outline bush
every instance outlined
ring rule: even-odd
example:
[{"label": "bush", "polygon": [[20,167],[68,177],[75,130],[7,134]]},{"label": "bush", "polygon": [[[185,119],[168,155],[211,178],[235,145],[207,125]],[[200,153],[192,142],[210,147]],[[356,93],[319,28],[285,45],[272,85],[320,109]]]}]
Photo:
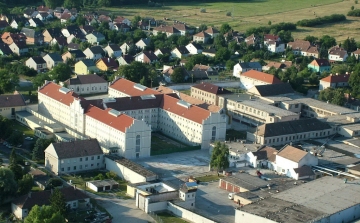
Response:
[{"label": "bush", "polygon": [[200,11],[202,13],[206,13],[206,9],[205,8],[201,8]]},{"label": "bush", "polygon": [[231,16],[232,15],[231,12],[227,12],[226,15],[227,16]]},{"label": "bush", "polygon": [[321,17],[314,19],[307,19],[301,20],[297,22],[297,25],[305,27],[313,27],[315,26],[324,24],[337,22],[344,21],[346,20],[346,16],[342,14],[333,14],[333,15]]},{"label": "bush", "polygon": [[292,30],[296,30],[296,24],[292,23],[280,23],[278,24],[272,25],[267,27],[263,27],[251,28],[246,31],[246,36],[249,36],[253,34],[257,35],[265,33],[270,33],[270,30],[274,30],[276,33],[282,30],[287,31]]},{"label": "bush", "polygon": [[355,10],[350,11],[346,14],[349,16],[351,16],[360,17],[360,9],[357,9]]}]

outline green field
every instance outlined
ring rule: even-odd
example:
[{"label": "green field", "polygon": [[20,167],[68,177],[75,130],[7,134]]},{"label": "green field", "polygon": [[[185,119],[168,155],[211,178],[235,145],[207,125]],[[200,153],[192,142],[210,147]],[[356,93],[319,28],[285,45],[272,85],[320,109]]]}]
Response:
[{"label": "green field", "polygon": [[[166,3],[163,7],[157,8],[151,8],[144,5],[136,5],[121,7],[109,7],[103,9],[117,15],[125,16],[131,19],[136,15],[143,17],[153,17],[160,20],[167,18],[167,23],[171,24],[173,20],[181,21],[194,26],[199,26],[200,24],[213,25],[217,27],[224,23],[228,23],[236,30],[244,32],[251,27],[266,26],[270,20],[274,24],[282,22],[296,22],[303,19],[311,19],[337,13],[346,15],[352,5],[356,9],[360,9],[360,4],[355,4],[355,0],[255,0],[246,0],[237,2],[230,1],[226,2],[221,1],[212,3],[190,2],[180,2]],[[338,41],[342,41],[349,36],[354,38],[360,41],[360,32],[358,28],[360,25],[360,18],[348,17],[347,21],[341,23],[309,28],[298,27],[298,31],[293,34],[295,38],[303,38],[308,35],[321,36],[327,34],[335,37]],[[206,13],[200,13],[200,8],[206,8]],[[234,16],[226,16],[226,12],[231,12]]]},{"label": "green field", "polygon": [[178,217],[176,217],[166,212],[161,212],[163,213],[158,213],[157,216],[160,217],[163,222],[164,223],[186,223],[189,221],[186,221]]}]

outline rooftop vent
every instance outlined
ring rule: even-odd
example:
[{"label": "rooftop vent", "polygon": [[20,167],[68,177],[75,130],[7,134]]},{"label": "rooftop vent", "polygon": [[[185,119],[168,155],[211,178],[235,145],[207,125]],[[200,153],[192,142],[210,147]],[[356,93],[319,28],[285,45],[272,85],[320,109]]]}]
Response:
[{"label": "rooftop vent", "polygon": [[180,100],[176,103],[179,105],[184,107],[188,109],[190,108],[191,104],[182,100]]},{"label": "rooftop vent", "polygon": [[67,88],[63,87],[59,89],[59,93],[60,92],[64,94],[66,94],[71,91]]},{"label": "rooftop vent", "polygon": [[116,102],[116,99],[111,97],[107,98],[105,98],[104,97],[103,102],[106,103]]},{"label": "rooftop vent", "polygon": [[134,88],[140,90],[140,91],[144,91],[148,88],[140,84],[136,84],[135,83]]},{"label": "rooftop vent", "polygon": [[155,99],[156,99],[155,95],[153,94],[149,94],[151,95],[144,95],[140,96],[142,100]]},{"label": "rooftop vent", "polygon": [[118,111],[114,109],[110,109],[112,110],[108,111],[109,114],[114,116],[117,117],[122,114],[121,113],[121,112]]}]

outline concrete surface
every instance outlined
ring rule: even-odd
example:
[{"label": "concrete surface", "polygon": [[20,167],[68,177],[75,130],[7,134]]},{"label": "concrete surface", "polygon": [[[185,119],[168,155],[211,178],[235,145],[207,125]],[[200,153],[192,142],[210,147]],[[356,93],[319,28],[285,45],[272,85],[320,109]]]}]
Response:
[{"label": "concrete surface", "polygon": [[193,151],[168,154],[137,159],[133,160],[135,162],[154,172],[158,174],[163,180],[174,179],[174,177],[180,178],[181,177],[200,174],[209,171],[209,166],[210,156],[207,150],[197,150]]}]

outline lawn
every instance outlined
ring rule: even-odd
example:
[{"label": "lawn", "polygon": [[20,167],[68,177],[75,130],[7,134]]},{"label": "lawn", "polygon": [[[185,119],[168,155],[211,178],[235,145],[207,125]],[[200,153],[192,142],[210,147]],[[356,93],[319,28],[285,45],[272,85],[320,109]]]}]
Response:
[{"label": "lawn", "polygon": [[37,186],[34,185],[31,190],[31,192],[35,192],[44,191],[42,189]]},{"label": "lawn", "polygon": [[34,135],[34,131],[33,131],[29,128],[22,125],[15,121],[13,121],[13,127],[16,131],[20,131],[24,133],[27,136],[33,137]]},{"label": "lawn", "polygon": [[230,129],[226,131],[226,140],[229,140],[234,141],[234,139],[246,139],[246,131],[239,131],[232,129]]},{"label": "lawn", "polygon": [[[199,146],[191,146],[183,144],[183,143],[171,138],[167,136],[165,137],[169,138],[169,140],[163,139],[155,135],[152,135],[151,140],[151,156],[156,155],[167,154],[177,152],[181,152],[194,150],[201,149],[201,147]],[[170,140],[174,141],[174,143],[171,143]]]},{"label": "lawn", "polygon": [[205,182],[216,181],[223,177],[222,175],[216,176],[218,175],[205,175],[207,176],[197,177],[196,176],[196,180],[198,180],[200,182]]},{"label": "lawn", "polygon": [[191,94],[191,89],[186,89],[184,90],[179,90],[179,92],[183,93],[190,96]]},{"label": "lawn", "polygon": [[161,218],[161,220],[165,223],[186,223],[189,221],[186,221],[180,218],[170,214],[166,212],[161,212],[163,213],[157,213],[157,216]]}]

